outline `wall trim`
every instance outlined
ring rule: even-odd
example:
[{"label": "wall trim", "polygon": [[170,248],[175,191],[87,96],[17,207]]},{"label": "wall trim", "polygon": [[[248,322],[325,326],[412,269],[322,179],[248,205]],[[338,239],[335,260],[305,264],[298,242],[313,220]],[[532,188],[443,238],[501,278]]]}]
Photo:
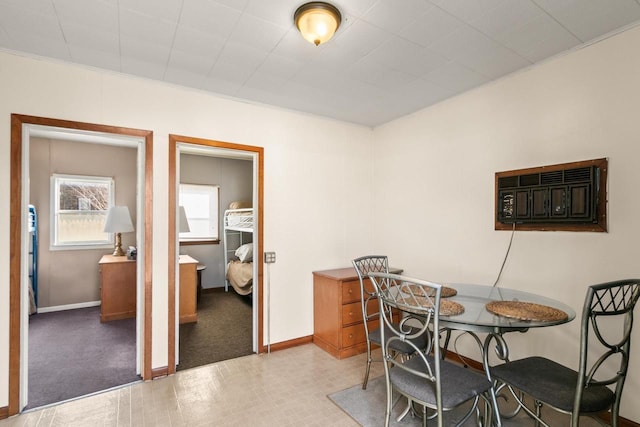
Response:
[{"label": "wall trim", "polygon": [[101,301],[92,301],[90,302],[78,303],[63,305],[54,306],[46,307],[38,307],[37,313],[44,313],[62,311],[74,309],[85,308],[93,307],[101,305]]},{"label": "wall trim", "polygon": [[144,242],[138,243],[144,245],[143,288],[143,307],[144,325],[142,333],[142,379],[149,379],[151,375],[152,329],[152,289],[153,185],[153,131],[137,129],[17,114],[13,113],[11,117],[10,170],[10,235],[9,242],[11,257],[9,264],[9,321],[8,414],[14,415],[20,412],[21,332],[21,282],[22,194],[23,180],[29,177],[22,177],[23,125],[34,125],[107,133],[137,137],[143,141],[145,159],[144,172],[145,181],[144,195]]},{"label": "wall trim", "polygon": [[167,365],[163,367],[155,368],[151,369],[151,379],[155,379],[168,376],[169,375],[169,371]]},{"label": "wall trim", "polygon": [[313,335],[308,335],[310,336],[306,336],[293,339],[272,344],[270,346],[271,351],[278,351],[287,349],[303,345],[313,343]]},{"label": "wall trim", "polygon": [[8,418],[8,406],[3,406],[5,407],[0,407],[0,420]]},{"label": "wall trim", "polygon": [[[257,181],[257,206],[253,207],[257,210],[258,238],[257,253],[254,253],[254,259],[261,260],[263,256],[264,218],[264,148],[260,147],[173,134],[169,134],[168,155],[169,164],[168,175],[169,186],[168,193],[168,280],[168,346],[167,350],[168,374],[174,374],[176,370],[176,269],[178,265],[177,252],[176,220],[177,190],[179,179],[177,175],[178,143],[184,143],[208,147],[249,152],[256,155],[257,171],[253,179]],[[257,266],[257,273],[258,277],[254,277],[254,293],[257,286],[257,354],[263,353],[267,350],[264,344],[263,323],[264,314],[263,279],[263,272],[264,266],[261,261]]]}]

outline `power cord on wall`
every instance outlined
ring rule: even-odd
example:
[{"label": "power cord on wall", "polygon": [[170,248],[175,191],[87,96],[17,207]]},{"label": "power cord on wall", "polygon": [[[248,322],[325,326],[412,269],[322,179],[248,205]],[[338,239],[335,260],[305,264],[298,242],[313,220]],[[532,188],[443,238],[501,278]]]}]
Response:
[{"label": "power cord on wall", "polygon": [[516,224],[514,221],[512,231],[509,243],[505,256],[498,274],[494,283],[493,286],[494,287],[496,286],[500,278],[507,260],[509,254],[516,228]]},{"label": "power cord on wall", "polygon": [[271,318],[270,320],[271,293],[270,284],[270,265],[276,262],[276,252],[264,252],[264,262],[266,265],[266,314],[267,332],[266,330],[267,338],[267,354],[270,354],[271,350],[270,325]]},{"label": "power cord on wall", "polygon": [[266,307],[267,311],[266,315],[267,319],[267,354],[270,354],[271,350],[270,327],[270,263],[266,263],[267,275],[266,285],[267,293],[267,302]]}]

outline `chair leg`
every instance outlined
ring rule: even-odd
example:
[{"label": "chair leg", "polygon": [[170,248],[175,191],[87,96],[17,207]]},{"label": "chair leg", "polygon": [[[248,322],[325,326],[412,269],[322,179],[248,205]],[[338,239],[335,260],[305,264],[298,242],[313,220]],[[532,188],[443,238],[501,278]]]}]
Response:
[{"label": "chair leg", "polygon": [[422,423],[423,427],[427,427],[427,407],[424,405],[422,405]]},{"label": "chair leg", "polygon": [[367,363],[363,382],[362,387],[363,390],[365,390],[367,386],[372,360],[371,351],[371,347],[368,341],[367,342]]},{"label": "chair leg", "polygon": [[445,329],[444,331],[445,335],[445,339],[444,344],[442,348],[442,359],[444,360],[446,357],[451,336],[451,329]]},{"label": "chair leg", "polygon": [[396,418],[397,423],[398,422],[402,421],[405,416],[411,411],[412,407],[412,400],[408,398],[407,399],[407,406],[403,410],[400,415]]},{"label": "chair leg", "polygon": [[536,419],[535,426],[538,427],[540,426],[540,422],[539,421],[541,418],[541,409],[543,405],[541,401],[535,400],[534,404],[535,406]]},{"label": "chair leg", "polygon": [[365,372],[363,384],[362,385],[362,389],[365,390],[367,386],[368,382],[368,379],[370,371],[371,363],[372,363],[371,358],[368,358]]},{"label": "chair leg", "polygon": [[392,408],[392,390],[387,378],[386,382],[388,383],[386,384],[387,392],[386,394],[387,400],[385,416],[385,427],[389,427]]}]

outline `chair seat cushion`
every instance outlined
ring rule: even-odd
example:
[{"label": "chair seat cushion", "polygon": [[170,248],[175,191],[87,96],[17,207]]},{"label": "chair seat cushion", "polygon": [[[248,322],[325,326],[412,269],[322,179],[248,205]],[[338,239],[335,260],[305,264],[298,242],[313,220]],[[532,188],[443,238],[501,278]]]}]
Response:
[{"label": "chair seat cushion", "polygon": [[[410,345],[401,341],[395,341],[391,343],[390,348],[400,353],[409,355],[415,352],[414,348]],[[379,328],[369,332],[369,339],[371,342],[380,346],[382,341],[381,338],[381,332]],[[427,337],[423,335],[415,339],[411,340],[419,349],[425,349],[427,344]],[[390,337],[395,335],[390,331],[387,325],[385,325],[385,337]]]},{"label": "chair seat cushion", "polygon": [[[489,390],[491,386],[485,375],[443,360],[440,367],[443,407],[444,412],[450,410],[480,394]],[[424,378],[415,375],[399,367],[394,367],[389,370],[389,378],[394,388],[406,395],[412,396],[416,400],[424,402],[433,407],[436,405],[435,390],[435,383],[431,382]],[[415,356],[402,364],[406,367],[422,372],[426,371],[424,363],[420,357]],[[432,366],[435,362],[432,356],[426,356]]]},{"label": "chair seat cushion", "polygon": [[[534,398],[542,402],[564,411],[572,412],[578,377],[577,372],[553,361],[540,357],[529,357],[493,367],[491,371],[493,377],[522,391]],[[615,399],[615,394],[608,388],[604,386],[589,386],[584,390],[580,409],[580,413],[593,413],[607,410]]]}]

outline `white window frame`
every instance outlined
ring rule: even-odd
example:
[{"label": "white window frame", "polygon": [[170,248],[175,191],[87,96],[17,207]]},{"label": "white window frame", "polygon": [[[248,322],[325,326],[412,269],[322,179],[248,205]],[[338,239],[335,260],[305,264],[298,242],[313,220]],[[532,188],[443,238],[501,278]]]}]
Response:
[{"label": "white window frame", "polygon": [[64,243],[58,241],[58,217],[61,211],[60,206],[59,187],[61,183],[68,182],[94,182],[108,185],[109,191],[107,212],[110,207],[114,205],[115,195],[115,183],[112,177],[87,176],[83,175],[59,174],[52,174],[50,182],[50,250],[54,251],[61,250],[103,249],[108,249],[113,247],[113,233],[107,233],[105,240],[74,242]]},{"label": "white window frame", "polygon": [[[195,184],[179,183],[179,205],[183,205],[183,194],[191,193],[194,194],[207,194],[209,197],[209,219],[208,217],[209,224],[208,233],[202,234],[193,231],[193,227],[190,227],[192,231],[179,233],[179,242],[191,242],[220,241],[220,229],[219,198],[220,189],[219,185],[205,184]],[[193,217],[193,213],[190,212],[188,204],[184,206],[188,222]]]}]

